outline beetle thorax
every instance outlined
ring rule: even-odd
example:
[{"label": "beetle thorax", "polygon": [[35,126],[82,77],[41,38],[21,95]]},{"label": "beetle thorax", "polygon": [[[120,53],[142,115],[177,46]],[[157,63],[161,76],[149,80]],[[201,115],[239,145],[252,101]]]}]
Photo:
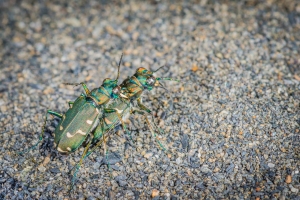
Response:
[{"label": "beetle thorax", "polygon": [[108,102],[110,99],[111,98],[107,95],[110,95],[105,93],[108,93],[105,89],[100,87],[101,88],[96,88],[91,91],[90,96],[94,98],[97,102],[98,105],[104,104]]},{"label": "beetle thorax", "polygon": [[130,87],[127,87],[126,90],[122,90],[121,94],[119,95],[121,96],[123,95],[132,100],[136,99],[136,98],[140,97],[141,93],[142,95],[143,89],[141,87],[135,84],[129,84]]}]

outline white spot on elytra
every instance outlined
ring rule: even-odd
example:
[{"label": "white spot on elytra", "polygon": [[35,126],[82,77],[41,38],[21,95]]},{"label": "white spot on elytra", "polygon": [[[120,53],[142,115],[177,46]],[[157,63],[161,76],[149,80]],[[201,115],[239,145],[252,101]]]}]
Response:
[{"label": "white spot on elytra", "polygon": [[93,121],[89,120],[87,120],[86,123],[91,125]]},{"label": "white spot on elytra", "polygon": [[124,110],[120,110],[116,108],[114,108],[120,115],[123,111]]},{"label": "white spot on elytra", "polygon": [[82,135],[86,135],[86,133],[79,129],[73,136],[70,132],[67,132],[67,137],[70,138],[74,137],[77,133],[78,133]]},{"label": "white spot on elytra", "polygon": [[78,133],[82,135],[86,135],[86,133],[79,129],[76,133]]},{"label": "white spot on elytra", "polygon": [[60,152],[69,152],[67,151],[62,150],[60,147],[57,147],[57,150]]}]

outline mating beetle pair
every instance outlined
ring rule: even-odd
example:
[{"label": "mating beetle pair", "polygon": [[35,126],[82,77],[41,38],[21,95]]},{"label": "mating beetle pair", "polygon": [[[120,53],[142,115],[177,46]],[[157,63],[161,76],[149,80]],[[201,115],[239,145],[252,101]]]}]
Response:
[{"label": "mating beetle pair", "polygon": [[[70,107],[64,115],[48,110],[46,116],[40,137],[39,138],[39,142],[29,149],[35,148],[43,138],[45,128],[48,114],[49,114],[62,118],[55,130],[55,137],[54,141],[58,151],[64,153],[69,153],[73,152],[81,146],[86,146],[80,161],[75,167],[75,171],[73,175],[71,189],[73,188],[75,181],[76,175],[84,159],[90,155],[94,150],[104,142],[105,144],[105,139],[114,128],[116,126],[120,124],[122,125],[124,131],[131,137],[123,121],[127,118],[129,114],[136,113],[143,115],[152,134],[163,149],[166,150],[156,137],[154,130],[146,115],[151,114],[151,110],[144,105],[143,106],[141,96],[144,90],[151,90],[155,87],[165,87],[158,81],[163,80],[175,80],[170,78],[155,78],[152,74],[162,68],[152,72],[142,67],[137,69],[134,75],[124,80],[123,83],[118,86],[118,80],[120,72],[121,58],[118,67],[118,75],[116,80],[105,79],[100,87],[90,91],[84,83],[80,83],[83,87],[85,91],[85,94],[81,94],[74,102],[69,102]],[[137,101],[138,109],[133,109],[132,103],[136,100]],[[159,130],[155,124],[156,131]],[[80,85],[78,84],[69,84],[72,85]],[[91,145],[94,148],[90,149]]]}]

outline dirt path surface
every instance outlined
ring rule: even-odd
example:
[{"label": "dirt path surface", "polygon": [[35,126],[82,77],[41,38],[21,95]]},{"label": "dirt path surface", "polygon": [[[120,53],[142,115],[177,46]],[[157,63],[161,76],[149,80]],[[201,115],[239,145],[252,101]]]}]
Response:
[{"label": "dirt path surface", "polygon": [[[299,132],[300,114],[299,110],[300,94],[300,4],[295,1],[267,1],[263,4],[252,1],[235,3],[226,1],[202,1],[196,3],[143,1],[118,3],[102,1],[58,1],[38,1],[34,3],[27,1],[5,3],[0,0],[0,199],[152,199],[239,199],[298,199],[300,194],[299,151],[300,139]],[[39,147],[22,156],[15,153],[29,147],[38,140],[46,110],[51,109],[63,114],[68,108],[67,102],[76,99],[83,91],[81,87],[65,86],[64,82],[86,82],[90,89],[99,86],[104,78],[116,78],[117,64],[123,51],[124,55],[121,70],[121,80],[131,76],[139,66],[154,70],[163,65],[168,66],[157,72],[157,76],[180,78],[181,83],[165,81],[164,85],[169,90],[157,89],[144,94],[144,103],[153,110],[156,122],[166,133],[159,137],[162,143],[172,153],[165,153],[158,145],[140,116],[132,116],[129,125],[135,146],[131,146],[122,131],[113,134],[108,142],[109,157],[111,173],[107,166],[102,147],[87,159],[78,174],[78,181],[72,195],[68,196],[70,181],[69,171],[80,158],[83,148],[68,156],[61,155],[53,148],[53,135],[58,119],[51,118],[47,124],[45,140]]]}]

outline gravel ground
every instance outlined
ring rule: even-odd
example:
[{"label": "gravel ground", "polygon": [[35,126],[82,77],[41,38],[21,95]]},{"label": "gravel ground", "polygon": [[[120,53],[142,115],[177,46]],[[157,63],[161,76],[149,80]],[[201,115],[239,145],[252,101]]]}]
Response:
[{"label": "gravel ground", "polygon": [[[300,191],[299,132],[300,114],[299,110],[300,94],[300,3],[295,1],[267,1],[261,4],[256,1],[235,2],[202,0],[196,4],[173,1],[169,3],[152,1],[115,3],[103,1],[54,2],[41,0],[35,3],[29,2],[0,1],[0,128],[1,137],[0,156],[0,199],[152,199],[239,199],[299,199]],[[41,130],[46,109],[51,109],[63,113],[68,109],[67,101],[75,99],[82,91],[81,87],[65,86],[64,82],[87,82],[89,89],[99,86],[105,77],[116,78],[116,67],[122,52],[124,53],[121,80],[133,74],[139,66],[154,70],[163,65],[169,66],[157,72],[158,76],[180,78],[180,83],[165,81],[167,92],[160,88],[144,94],[144,103],[154,111],[156,123],[166,131],[160,138],[162,142],[172,153],[165,153],[156,143],[144,122],[137,116],[132,116],[129,123],[135,146],[130,146],[122,131],[116,131],[108,141],[109,157],[112,169],[110,173],[103,157],[103,147],[89,157],[79,172],[75,191],[68,197],[70,178],[68,172],[80,158],[83,148],[68,156],[62,155],[53,149],[53,132],[58,120],[53,118],[48,122],[45,140],[40,147],[23,156],[15,153],[35,143]]]}]

